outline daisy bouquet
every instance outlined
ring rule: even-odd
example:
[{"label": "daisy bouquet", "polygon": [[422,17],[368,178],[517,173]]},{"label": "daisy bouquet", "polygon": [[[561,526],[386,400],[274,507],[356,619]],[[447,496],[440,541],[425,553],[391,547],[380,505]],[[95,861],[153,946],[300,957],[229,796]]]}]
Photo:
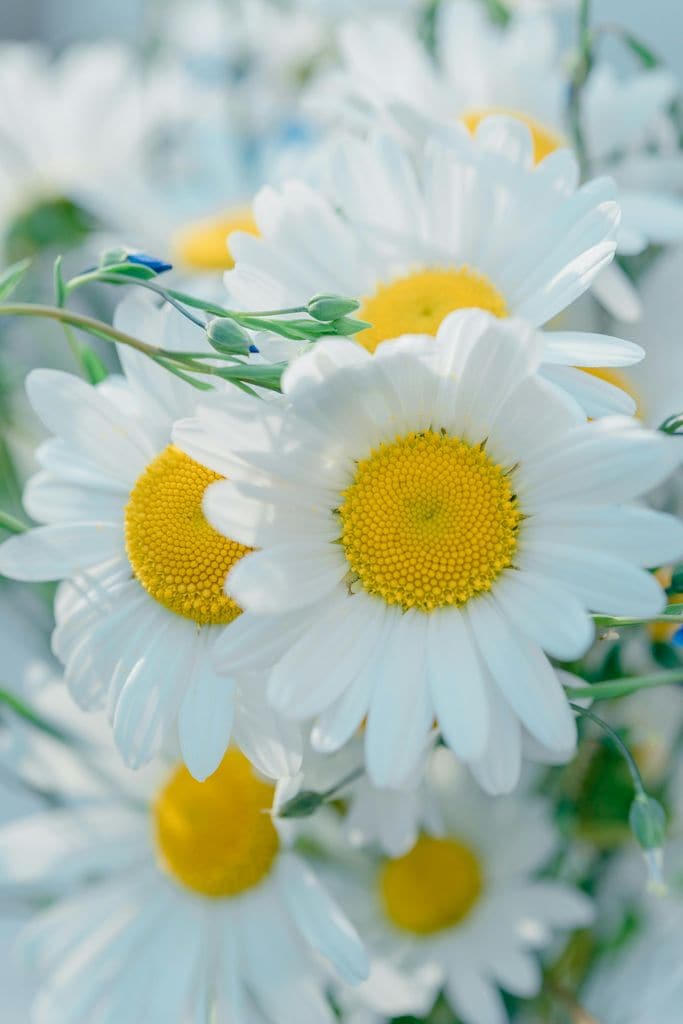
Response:
[{"label": "daisy bouquet", "polygon": [[[646,45],[623,30],[594,23],[587,0],[575,5],[578,36],[567,49],[558,30],[566,5],[445,0],[360,16],[357,5],[242,4],[234,34],[228,5],[204,4],[195,25],[178,6],[155,59],[127,92],[129,53],[68,54],[46,68],[35,53],[0,52],[0,76],[36,78],[35,131],[48,139],[58,173],[37,161],[16,117],[0,127],[0,177],[18,152],[23,168],[5,181],[0,323],[65,334],[72,366],[32,365],[23,382],[38,442],[14,504],[9,470],[0,509],[2,597],[11,615],[49,615],[50,653],[32,643],[22,669],[0,689],[0,773],[36,805],[0,826],[0,887],[31,914],[18,946],[33,989],[29,1020],[44,1024],[507,1024],[674,1024],[680,1015],[683,899],[680,883],[683,764],[683,529],[680,494],[683,376],[678,373],[675,241],[683,240],[681,128],[675,79]],[[148,143],[162,125],[179,159],[202,158],[204,130],[249,141],[248,128],[224,114],[252,99],[264,117],[258,131],[272,141],[284,116],[307,125],[295,162],[273,159],[271,178],[241,205],[227,186],[221,206],[189,221],[170,184],[155,188]],[[130,189],[120,183],[101,150],[73,173],[80,133],[60,131],[50,112],[57,82],[68,105],[70,74],[86,83],[100,60],[109,75],[108,124],[129,150]],[[76,232],[52,268],[53,297],[43,299],[40,267],[59,238],[39,231],[57,212]],[[602,54],[605,34],[615,34],[639,66],[623,82]],[[220,66],[219,85],[189,71],[198,52],[201,68]],[[224,72],[250,53],[239,84]],[[290,66],[304,54],[307,66],[295,89]]]}]

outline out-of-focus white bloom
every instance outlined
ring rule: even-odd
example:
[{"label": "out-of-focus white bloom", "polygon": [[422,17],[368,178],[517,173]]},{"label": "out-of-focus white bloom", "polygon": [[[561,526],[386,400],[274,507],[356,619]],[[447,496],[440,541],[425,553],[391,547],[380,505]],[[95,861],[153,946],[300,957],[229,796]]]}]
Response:
[{"label": "out-of-focus white bloom", "polygon": [[[116,44],[78,45],[54,60],[41,47],[6,43],[0,49],[0,91],[4,99],[0,121],[0,231],[4,236],[18,218],[25,217],[44,204],[69,201],[81,207],[101,225],[124,229],[136,223],[128,218],[130,192],[139,193],[143,182],[148,189],[156,166],[153,155],[167,133],[192,111],[187,79],[166,66],[143,70],[132,53]],[[159,174],[158,187],[162,187],[163,175]]]},{"label": "out-of-focus white bloom", "polygon": [[656,580],[637,566],[659,563],[683,550],[683,527],[676,519],[625,504],[670,473],[682,458],[676,439],[642,429],[634,420],[614,417],[588,423],[579,408],[537,375],[542,348],[539,335],[521,324],[469,309],[447,317],[434,338],[409,336],[380,345],[374,354],[345,340],[324,340],[288,367],[281,386],[289,405],[258,404],[247,421],[216,404],[199,407],[197,418],[177,424],[173,439],[192,458],[230,478],[209,488],[203,508],[216,529],[260,550],[247,554],[229,573],[227,589],[246,611],[216,643],[217,663],[232,671],[252,664],[271,669],[268,696],[279,711],[297,720],[317,719],[314,743],[327,752],[342,747],[367,715],[365,750],[369,775],[378,786],[399,787],[415,772],[435,719],[446,741],[490,790],[514,789],[521,768],[521,724],[547,748],[567,754],[575,744],[575,725],[562,686],[543,651],[567,661],[584,654],[594,634],[588,611],[651,616],[663,608],[664,594]]},{"label": "out-of-focus white bloom", "polygon": [[[41,446],[37,456],[42,468],[28,483],[24,497],[26,509],[42,526],[10,539],[0,548],[1,572],[22,580],[67,580],[57,595],[53,650],[66,666],[66,681],[76,702],[86,710],[107,707],[119,751],[132,768],[145,763],[168,741],[179,742],[183,757],[195,776],[203,779],[218,766],[231,736],[264,772],[275,777],[297,769],[297,729],[279,722],[265,704],[259,679],[244,687],[217,675],[211,665],[214,640],[239,617],[240,607],[223,593],[227,571],[246,549],[215,532],[202,515],[203,492],[216,475],[187,457],[170,442],[173,421],[194,412],[198,391],[130,348],[120,349],[124,377],[112,376],[94,388],[69,373],[34,370],[26,383],[33,407],[53,437]],[[119,329],[158,346],[178,351],[210,350],[204,334],[172,310],[135,295],[122,302],[114,319]],[[229,388],[223,406],[248,419],[257,401]]]},{"label": "out-of-focus white bloom", "polygon": [[668,907],[657,922],[625,947],[605,957],[591,974],[582,994],[581,1002],[600,1024],[679,1024],[683,1002],[683,960],[681,956],[683,945],[683,901]]},{"label": "out-of-focus white bloom", "polygon": [[335,1018],[324,994],[334,976],[354,985],[367,976],[367,958],[357,934],[303,859],[291,850],[270,812],[274,786],[258,777],[241,753],[231,747],[216,773],[205,784],[194,781],[185,770],[163,762],[135,775],[86,746],[81,776],[75,785],[68,768],[78,756],[66,751],[66,774],[55,742],[52,753],[51,791],[61,800],[58,807],[0,827],[0,881],[33,898],[54,900],[53,906],[36,916],[24,934],[24,955],[40,978],[34,1020],[54,1024],[77,1024],[96,1004],[103,1020],[185,1022],[205,1019],[230,1020],[245,1012],[254,1024],[290,1024],[295,1020],[332,1024]]},{"label": "out-of-focus white bloom", "polygon": [[[534,167],[531,134],[526,126],[511,118],[496,117],[483,120],[474,137],[455,123],[448,138],[431,136],[416,161],[391,135],[379,135],[368,141],[346,138],[326,156],[327,190],[292,181],[279,190],[265,188],[258,194],[253,207],[259,235],[231,235],[230,246],[237,265],[224,279],[232,297],[249,310],[298,306],[316,292],[347,294],[363,301],[358,315],[373,325],[355,338],[371,352],[383,340],[414,332],[435,335],[444,317],[455,309],[480,307],[499,317],[517,316],[540,328],[589,288],[613,257],[619,215],[611,181],[599,178],[576,190],[578,168],[569,150],[556,151],[542,165]],[[574,331],[544,333],[543,375],[578,399],[590,416],[635,411],[634,401],[611,384],[576,367],[620,366],[638,359],[643,351],[618,338]]]},{"label": "out-of-focus white bloom", "polygon": [[536,878],[553,852],[557,839],[545,802],[529,797],[489,798],[470,783],[449,752],[439,748],[430,761],[427,776],[443,822],[438,834],[422,833],[412,849],[400,857],[382,859],[362,872],[358,883],[339,881],[339,892],[350,915],[365,936],[374,960],[369,980],[356,991],[359,999],[366,997],[371,1010],[393,1015],[397,983],[407,990],[414,981],[415,1012],[424,1013],[425,981],[431,976],[432,1000],[442,986],[454,1011],[465,1024],[501,1024],[508,1019],[498,987],[523,997],[533,996],[541,986],[541,971],[534,953],[550,945],[554,932],[587,925],[593,915],[587,897],[567,885]]},{"label": "out-of-focus white bloom", "polygon": [[[552,19],[522,11],[505,28],[489,23],[483,5],[465,0],[452,0],[441,5],[436,26],[437,58],[433,61],[415,34],[395,21],[381,18],[348,23],[341,34],[344,69],[323,78],[311,97],[313,107],[329,117],[341,117],[362,128],[378,117],[396,131],[420,144],[434,124],[447,124],[459,119],[473,129],[485,115],[505,111],[529,125],[534,136],[536,160],[540,160],[571,139],[567,102],[570,78],[568,61],[563,58]],[[669,108],[678,90],[675,75],[663,69],[636,72],[624,81],[598,59],[583,92],[582,122],[590,173],[609,173],[617,179],[623,216],[619,238],[619,253],[638,253],[651,244],[667,244],[683,238],[683,204],[674,196],[683,181],[683,165]],[[627,277],[615,264],[593,284],[596,296],[618,317],[632,321],[640,314],[638,295]]]}]

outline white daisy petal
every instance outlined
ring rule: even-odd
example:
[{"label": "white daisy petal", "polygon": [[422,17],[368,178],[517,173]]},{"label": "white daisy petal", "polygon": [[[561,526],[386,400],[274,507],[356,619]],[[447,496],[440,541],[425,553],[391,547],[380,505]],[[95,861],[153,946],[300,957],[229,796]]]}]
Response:
[{"label": "white daisy petal", "polygon": [[410,777],[425,749],[434,711],[425,673],[426,623],[419,613],[408,612],[400,617],[396,616],[388,647],[381,663],[377,665],[378,675],[375,691],[371,699],[366,732],[366,762],[369,775],[377,786],[399,787]]},{"label": "white daisy petal", "polygon": [[181,751],[185,762],[192,776],[201,781],[213,773],[220,763],[230,740],[234,715],[234,684],[232,680],[205,669],[199,672],[195,671],[181,702],[178,721],[178,729]]},{"label": "white daisy petal", "polygon": [[282,858],[278,867],[281,894],[292,917],[303,935],[313,948],[330,961],[343,978],[350,984],[357,984],[367,978],[369,973],[369,962],[362,943],[354,929],[333,902],[310,870],[292,854]]},{"label": "white daisy petal", "polygon": [[522,637],[513,634],[506,621],[504,607],[497,600],[484,597],[469,604],[466,613],[476,638],[480,654],[487,665],[496,683],[529,731],[545,746],[565,750],[576,742],[576,724],[557,676],[540,648]]},{"label": "white daisy petal", "polygon": [[40,527],[10,538],[0,546],[0,573],[15,579],[27,581],[57,580],[74,575],[95,564],[124,555],[123,533],[120,525],[108,523],[97,523],[69,522]]},{"label": "white daisy petal", "polygon": [[[292,542],[271,548],[267,552],[259,551],[244,556],[231,570],[227,582],[228,592],[243,608],[265,614],[274,614],[294,608],[302,608],[328,596],[347,571],[347,566],[335,545],[320,543],[314,546],[315,558],[312,554],[310,542]],[[296,586],[291,587],[295,578]]]},{"label": "white daisy petal", "polygon": [[438,726],[447,743],[456,754],[467,761],[481,757],[489,740],[489,707],[488,696],[482,676],[482,668],[467,625],[459,611],[450,610],[435,612],[429,617],[427,640],[427,673]]}]

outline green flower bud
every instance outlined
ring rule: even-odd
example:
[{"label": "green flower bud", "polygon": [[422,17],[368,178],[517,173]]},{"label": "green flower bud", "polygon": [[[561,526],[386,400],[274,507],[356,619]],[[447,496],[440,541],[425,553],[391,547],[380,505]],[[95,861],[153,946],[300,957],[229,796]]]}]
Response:
[{"label": "green flower bud", "polygon": [[286,818],[290,818],[307,817],[311,815],[321,806],[324,801],[324,795],[310,790],[303,790],[283,804],[279,811],[279,817]]},{"label": "green flower bud", "polygon": [[629,823],[632,831],[641,848],[645,850],[654,850],[662,847],[666,836],[666,817],[664,809],[658,801],[644,793],[639,793],[632,802],[629,814]]},{"label": "green flower bud", "polygon": [[207,327],[207,336],[213,348],[223,354],[230,354],[249,355],[251,340],[247,331],[232,319],[216,317],[210,321]]},{"label": "green flower bud", "polygon": [[328,322],[337,320],[358,309],[360,304],[357,300],[331,294],[318,294],[307,303],[307,310],[310,316],[319,321]]}]

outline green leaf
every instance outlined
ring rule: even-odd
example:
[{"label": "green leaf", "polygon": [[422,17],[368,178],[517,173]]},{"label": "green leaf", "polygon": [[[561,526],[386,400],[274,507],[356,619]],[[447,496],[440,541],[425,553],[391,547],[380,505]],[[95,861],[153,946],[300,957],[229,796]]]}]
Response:
[{"label": "green leaf", "polygon": [[[129,278],[147,280],[154,279],[157,275],[152,269],[142,264],[123,262],[125,263],[112,264],[102,268],[103,274],[118,276],[122,278]],[[113,280],[107,283],[115,283]],[[121,283],[125,283],[125,279]]]},{"label": "green leaf", "polygon": [[27,258],[13,264],[0,274],[0,302],[2,302],[12,294],[24,276],[31,264],[31,260]]},{"label": "green leaf", "polygon": [[216,374],[223,379],[235,382],[241,382],[255,385],[276,391],[281,391],[281,377],[288,364],[284,363],[251,366],[246,364],[221,368]]},{"label": "green leaf", "polygon": [[307,817],[313,814],[325,801],[325,795],[311,790],[302,790],[297,794],[282,805],[278,812],[278,816],[282,818],[294,818]]},{"label": "green leaf", "polygon": [[182,370],[169,360],[160,356],[154,356],[154,361],[170,372],[198,390],[205,391],[209,391],[214,390],[213,385],[205,381],[201,380]]},{"label": "green leaf", "polygon": [[79,356],[82,368],[89,383],[95,385],[99,383],[108,377],[108,372],[107,368],[96,352],[92,349],[86,346],[81,346]]},{"label": "green leaf", "polygon": [[71,742],[71,738],[65,731],[49,722],[12,692],[5,689],[0,689],[0,706],[6,707],[19,717],[54,738],[64,742]]},{"label": "green leaf", "polygon": [[0,510],[0,528],[12,534],[20,534],[25,532],[30,529],[30,527],[6,511]]},{"label": "green leaf", "polygon": [[333,322],[330,326],[333,330],[330,332],[340,336],[351,336],[373,326],[369,323],[352,317],[345,316]]},{"label": "green leaf", "polygon": [[644,43],[635,36],[628,32],[620,29],[619,35],[641,63],[643,67],[649,70],[657,67],[662,63],[661,58]]},{"label": "green leaf", "polygon": [[55,260],[53,270],[53,277],[56,305],[61,308],[64,307],[66,300],[66,287],[62,273],[62,263],[63,257],[61,253]]}]

